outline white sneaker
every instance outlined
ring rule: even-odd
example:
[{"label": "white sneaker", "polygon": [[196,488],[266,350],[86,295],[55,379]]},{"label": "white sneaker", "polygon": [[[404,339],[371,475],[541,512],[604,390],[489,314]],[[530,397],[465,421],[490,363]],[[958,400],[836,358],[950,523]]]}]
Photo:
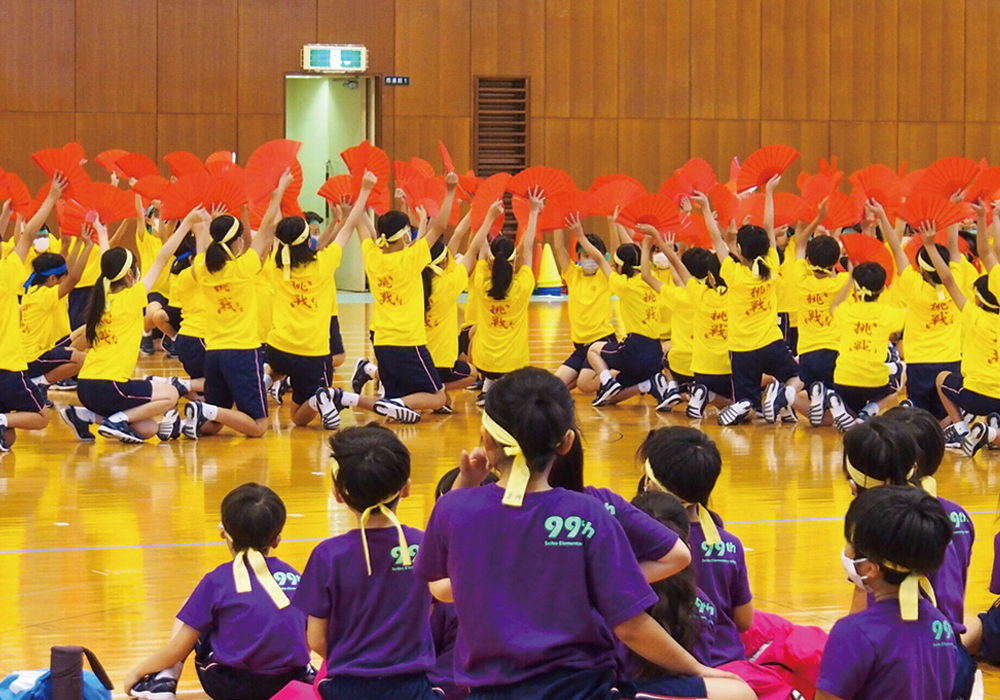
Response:
[{"label": "white sneaker", "polygon": [[744,400],[729,405],[721,410],[718,415],[718,421],[719,425],[728,426],[737,425],[743,422],[748,416],[753,407],[750,401]]},{"label": "white sneaker", "polygon": [[833,391],[829,395],[828,402],[833,419],[836,426],[840,432],[845,432],[855,425],[856,420],[847,410],[841,397]]},{"label": "white sneaker", "polygon": [[809,391],[810,403],[808,414],[808,418],[809,422],[812,427],[819,427],[822,423],[826,410],[826,389],[822,382],[814,382],[810,387]]},{"label": "white sneaker", "polygon": [[419,413],[407,407],[398,399],[376,401],[373,408],[377,414],[404,424],[414,424],[420,421],[421,417]]},{"label": "white sneaker", "polygon": [[341,419],[340,414],[337,408],[337,403],[334,399],[334,392],[343,392],[338,388],[332,390],[324,387],[320,387],[315,394],[318,411],[320,415],[322,424],[325,430],[332,431],[340,429]]},{"label": "white sneaker", "polygon": [[708,390],[706,386],[702,384],[694,384],[691,390],[690,396],[686,410],[687,417],[696,420],[704,418],[704,411],[708,397]]}]

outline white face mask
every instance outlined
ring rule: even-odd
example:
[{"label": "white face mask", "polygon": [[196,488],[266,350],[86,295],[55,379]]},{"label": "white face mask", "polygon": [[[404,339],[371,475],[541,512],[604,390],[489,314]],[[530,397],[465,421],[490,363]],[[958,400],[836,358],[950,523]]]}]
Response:
[{"label": "white face mask", "polygon": [[33,246],[35,250],[39,253],[45,252],[49,249],[50,245],[50,240],[48,236],[44,236],[42,237],[36,237],[33,242]]},{"label": "white face mask", "polygon": [[867,576],[863,576],[857,571],[856,564],[866,562],[867,558],[852,559],[847,556],[846,550],[841,552],[841,562],[849,580],[855,584],[860,589],[867,590],[865,583]]},{"label": "white face mask", "polygon": [[599,265],[597,261],[588,258],[580,261],[580,265],[585,275],[593,275],[599,270]]},{"label": "white face mask", "polygon": [[669,261],[666,255],[661,251],[655,253],[652,257],[652,261],[655,267],[662,269],[668,269],[670,266]]}]

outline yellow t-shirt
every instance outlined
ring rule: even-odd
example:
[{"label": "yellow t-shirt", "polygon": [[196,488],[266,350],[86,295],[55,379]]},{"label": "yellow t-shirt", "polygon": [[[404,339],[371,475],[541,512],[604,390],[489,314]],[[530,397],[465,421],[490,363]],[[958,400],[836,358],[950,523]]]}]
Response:
[{"label": "yellow t-shirt", "polygon": [[[482,310],[475,334],[472,339],[471,353],[477,368],[489,372],[506,373],[528,366],[530,362],[527,332],[527,309],[536,282],[531,268],[523,266],[515,273],[505,300],[496,300],[488,296],[488,289],[477,290],[477,302]],[[480,261],[476,267],[484,266],[488,268],[488,263]]]},{"label": "yellow t-shirt", "polygon": [[21,298],[21,323],[22,343],[26,359],[30,362],[36,360],[39,356],[55,347],[56,343],[71,333],[67,304],[59,296],[59,284],[55,286],[32,286]]},{"label": "yellow t-shirt", "polygon": [[671,317],[671,347],[668,354],[668,361],[671,371],[686,376],[692,376],[693,327],[692,320],[693,308],[689,300],[687,289],[673,285],[664,284],[660,291],[660,308],[662,313],[663,308],[668,307],[672,310]]},{"label": "yellow t-shirt", "polygon": [[205,336],[206,350],[222,350],[255,349],[260,347],[257,286],[257,278],[261,270],[261,261],[256,252],[251,251],[234,261],[230,259],[221,270],[213,274],[206,267],[204,254],[197,256],[194,263],[196,279],[200,286],[209,319]]},{"label": "yellow t-shirt", "polygon": [[78,378],[124,382],[130,379],[136,367],[143,328],[143,310],[147,303],[147,290],[141,283],[107,295],[104,313],[96,328],[97,336],[85,359]]},{"label": "yellow t-shirt", "polygon": [[818,278],[809,268],[807,261],[801,259],[796,261],[793,272],[795,284],[794,294],[797,298],[798,318],[799,323],[798,350],[800,354],[823,349],[828,350],[836,350],[839,343],[839,334],[834,324],[830,309],[835,298],[849,278],[848,273],[840,273],[832,277]]},{"label": "yellow t-shirt", "polygon": [[90,250],[85,267],[80,279],[75,287],[76,289],[94,286],[100,274],[100,263],[102,255],[98,246],[93,245]]},{"label": "yellow t-shirt", "polygon": [[997,350],[997,328],[1000,317],[977,306],[974,296],[968,298],[960,317],[964,330],[963,350],[961,372],[964,378],[963,386],[968,390],[994,398],[1000,399],[1000,363]]},{"label": "yellow t-shirt", "polygon": [[979,271],[973,263],[968,260],[965,256],[962,256],[960,264],[963,275],[963,284],[960,285],[960,288],[966,298],[970,300],[975,298],[975,290],[974,285],[976,280],[985,273]]},{"label": "yellow t-shirt", "polygon": [[316,254],[316,261],[290,270],[289,279],[285,280],[283,268],[275,268],[271,273],[274,291],[273,304],[273,325],[267,338],[268,344],[280,351],[306,357],[329,356],[330,337],[329,312],[331,305],[331,297],[335,296],[334,273],[341,261],[342,252],[339,245],[331,245]]},{"label": "yellow t-shirt", "polygon": [[[670,297],[661,294],[659,311],[660,315],[659,334],[659,339],[663,341],[669,341],[671,338],[673,327],[672,323],[674,310],[672,306]],[[675,286],[673,274],[671,268],[661,268],[653,266],[652,271],[654,275],[664,286]]]},{"label": "yellow t-shirt", "polygon": [[440,276],[436,274],[432,283],[428,309],[425,314],[425,325],[428,350],[433,360],[435,367],[448,369],[453,368],[458,357],[458,298],[468,286],[469,276],[467,268],[450,259],[447,267]]},{"label": "yellow t-shirt", "polygon": [[841,385],[859,387],[884,387],[888,382],[890,373],[886,361],[890,335],[901,330],[906,319],[905,312],[892,304],[848,300],[834,310],[835,327],[839,335],[838,354],[834,374],[834,382]]},{"label": "yellow t-shirt", "polygon": [[580,344],[591,344],[614,333],[614,328],[611,322],[612,314],[610,285],[608,277],[599,271],[592,275],[586,275],[580,265],[572,264],[562,272],[562,278],[566,283],[568,291],[568,310],[572,342]]},{"label": "yellow t-shirt", "polygon": [[427,342],[424,321],[424,305],[422,271],[432,260],[426,239],[421,239],[401,251],[390,253],[384,252],[372,239],[365,239],[362,243],[362,252],[366,274],[374,301],[372,328],[375,334],[374,345],[411,347],[425,346]]},{"label": "yellow t-shirt", "polygon": [[[33,272],[33,262],[40,254],[33,245],[28,249],[24,264],[26,276]],[[61,238],[57,236],[49,236],[49,248],[45,252],[56,254],[63,254]],[[4,257],[13,254],[15,243],[13,239],[0,243],[0,250]]]},{"label": "yellow t-shirt", "polygon": [[659,294],[646,284],[639,273],[627,278],[622,274],[613,271],[609,279],[611,293],[619,298],[622,320],[627,334],[635,334],[658,340],[660,336],[660,307]]},{"label": "yellow t-shirt", "polygon": [[0,262],[0,370],[16,372],[27,370],[27,364],[20,331],[20,314],[18,304],[18,296],[23,290],[22,286],[25,276],[22,260],[15,254],[7,254]]},{"label": "yellow t-shirt", "polygon": [[[907,363],[938,363],[959,361],[961,355],[961,336],[958,324],[959,312],[958,308],[943,286],[937,287],[924,281],[920,274],[912,266],[905,269],[894,284],[897,293],[906,305],[906,323],[904,339],[905,359]],[[960,289],[964,282],[960,264],[952,262],[949,266]]]},{"label": "yellow t-shirt", "polygon": [[171,303],[181,310],[182,315],[180,328],[177,333],[189,337],[203,339],[207,332],[209,321],[206,303],[201,287],[193,277],[193,268],[189,266],[178,274],[173,276],[171,284]]},{"label": "yellow t-shirt", "polygon": [[779,266],[779,277],[777,295],[777,305],[778,313],[787,313],[789,318],[789,328],[795,328],[800,326],[799,299],[796,293],[796,253],[792,244],[784,249],[784,257]]},{"label": "yellow t-shirt", "polygon": [[[141,261],[141,269],[143,276],[147,273],[162,248],[162,241],[154,234],[146,232],[136,239],[137,247]],[[156,292],[162,294],[169,299],[169,279],[170,265],[168,261],[153,285],[149,290],[150,293]]]},{"label": "yellow t-shirt", "polygon": [[694,278],[690,278],[686,286],[688,300],[692,308],[692,323],[693,339],[691,369],[694,374],[723,375],[731,373],[728,338],[728,301],[725,295]]},{"label": "yellow t-shirt", "polygon": [[721,275],[728,285],[727,295],[730,326],[729,333],[730,351],[743,352],[757,350],[783,338],[777,319],[778,253],[772,247],[764,260],[771,272],[769,279],[765,280],[754,277],[750,268],[729,257],[721,264]]},{"label": "yellow t-shirt", "polygon": [[[331,318],[339,316],[339,307],[336,282],[334,277],[333,284],[330,311],[330,316]],[[339,244],[335,242],[329,244],[325,250],[326,250],[336,247],[339,251],[337,269],[340,266],[343,254],[343,250]]]},{"label": "yellow t-shirt", "polygon": [[481,314],[481,310],[475,300],[482,297],[482,290],[489,272],[488,265],[481,267],[478,262],[469,278],[467,299],[464,308],[462,327],[464,329],[476,325]]}]

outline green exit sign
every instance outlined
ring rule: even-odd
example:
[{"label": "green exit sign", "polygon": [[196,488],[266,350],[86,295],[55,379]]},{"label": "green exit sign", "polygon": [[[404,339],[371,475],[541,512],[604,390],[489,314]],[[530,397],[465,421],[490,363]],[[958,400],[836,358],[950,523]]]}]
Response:
[{"label": "green exit sign", "polygon": [[308,71],[330,73],[358,73],[366,71],[368,67],[368,59],[366,47],[358,45],[334,45],[310,44],[304,46],[302,52],[302,68]]}]

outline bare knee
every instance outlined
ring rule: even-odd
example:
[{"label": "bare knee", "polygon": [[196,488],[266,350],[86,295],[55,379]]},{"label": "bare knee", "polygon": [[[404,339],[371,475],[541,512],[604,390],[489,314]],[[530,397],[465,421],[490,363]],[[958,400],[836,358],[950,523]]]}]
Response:
[{"label": "bare knee", "polygon": [[254,427],[247,433],[247,437],[258,438],[263,437],[266,433],[268,429],[268,419],[266,418],[255,419]]}]

